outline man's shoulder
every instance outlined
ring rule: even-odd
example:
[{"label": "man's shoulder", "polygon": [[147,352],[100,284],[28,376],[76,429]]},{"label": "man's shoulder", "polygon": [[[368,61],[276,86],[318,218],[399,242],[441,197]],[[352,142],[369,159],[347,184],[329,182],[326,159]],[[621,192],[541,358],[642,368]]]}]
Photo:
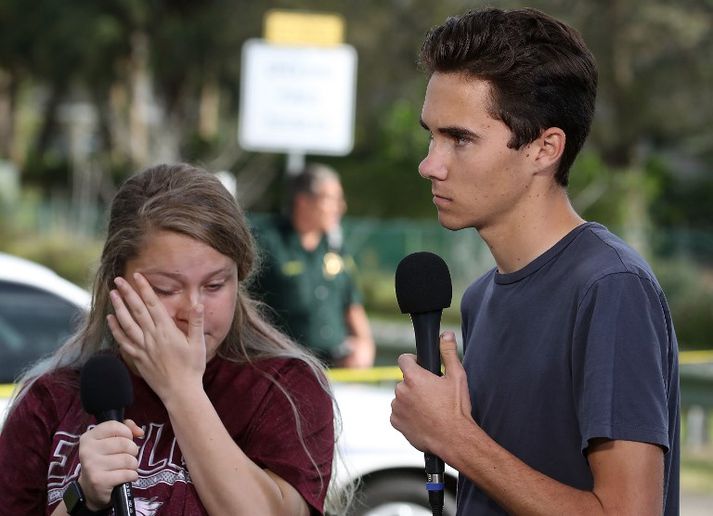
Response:
[{"label": "man's shoulder", "polygon": [[583,280],[591,282],[613,274],[628,273],[650,280],[656,283],[655,276],[650,266],[640,253],[622,239],[600,224],[589,224],[581,234],[573,246],[571,255],[573,276],[579,277]]},{"label": "man's shoulder", "polygon": [[256,214],[251,217],[251,229],[257,245],[260,252],[279,260],[283,253],[292,246],[294,237],[294,230],[289,220],[284,216],[272,214]]},{"label": "man's shoulder", "polygon": [[284,216],[277,214],[254,213],[250,215],[249,220],[251,229],[256,238],[273,238],[291,230],[291,225],[289,220]]}]

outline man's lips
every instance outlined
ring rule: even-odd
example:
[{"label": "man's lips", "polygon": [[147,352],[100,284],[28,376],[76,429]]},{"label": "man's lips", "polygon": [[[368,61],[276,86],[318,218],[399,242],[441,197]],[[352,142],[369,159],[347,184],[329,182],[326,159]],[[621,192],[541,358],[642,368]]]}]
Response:
[{"label": "man's lips", "polygon": [[438,206],[444,205],[449,203],[453,200],[449,197],[445,196],[445,195],[434,192],[432,192],[433,198],[433,202]]}]

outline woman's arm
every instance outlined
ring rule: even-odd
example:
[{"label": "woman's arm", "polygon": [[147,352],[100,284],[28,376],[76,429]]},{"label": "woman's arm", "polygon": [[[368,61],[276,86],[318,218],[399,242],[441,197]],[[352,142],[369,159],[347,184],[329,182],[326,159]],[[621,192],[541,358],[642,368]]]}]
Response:
[{"label": "woman's arm", "polygon": [[276,474],[260,468],[246,456],[229,435],[203,389],[187,388],[176,391],[164,401],[179,445],[201,500],[210,514],[220,514],[309,515],[308,505],[296,489]]}]

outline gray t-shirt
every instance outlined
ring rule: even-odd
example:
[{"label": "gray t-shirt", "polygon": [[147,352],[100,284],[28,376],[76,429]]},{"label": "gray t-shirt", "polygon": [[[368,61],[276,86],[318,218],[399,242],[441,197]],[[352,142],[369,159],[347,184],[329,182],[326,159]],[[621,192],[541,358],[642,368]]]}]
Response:
[{"label": "gray t-shirt", "polygon": [[[474,282],[464,293],[461,305],[465,364],[475,420],[493,439],[531,467],[556,480],[576,488],[591,490],[593,483],[585,452],[591,439],[600,438],[656,443],[665,450],[665,515],[679,514],[679,389],[677,341],[665,297],[650,267],[636,252],[598,223],[586,223],[576,228],[553,247],[519,271],[504,275],[492,270]],[[506,514],[503,510],[462,474],[458,486],[458,515]]]}]

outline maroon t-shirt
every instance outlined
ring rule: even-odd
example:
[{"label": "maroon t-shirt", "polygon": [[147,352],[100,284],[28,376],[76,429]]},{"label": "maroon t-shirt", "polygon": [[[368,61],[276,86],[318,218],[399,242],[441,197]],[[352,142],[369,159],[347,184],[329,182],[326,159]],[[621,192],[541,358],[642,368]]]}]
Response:
[{"label": "maroon t-shirt", "polygon": [[[262,360],[252,365],[240,365],[216,357],[208,365],[204,377],[204,388],[227,430],[242,451],[258,465],[275,473],[295,487],[311,507],[314,514],[322,514],[325,497],[331,474],[334,440],[332,402],[307,365],[299,360],[281,359]],[[79,476],[78,439],[96,421],[82,410],[78,392],[78,371],[64,369],[39,378],[9,416],[0,435],[0,508],[14,515],[50,514],[61,501],[63,492],[68,483]],[[159,398],[140,377],[133,376],[134,402],[124,416],[132,419],[145,430],[144,438],[134,440],[139,447],[139,479],[132,484],[137,513],[143,516],[184,514],[189,515],[207,514],[193,485],[166,411]],[[283,392],[259,371],[274,377],[291,396],[299,412],[302,438],[317,466],[318,471],[300,442],[291,406]]]}]

